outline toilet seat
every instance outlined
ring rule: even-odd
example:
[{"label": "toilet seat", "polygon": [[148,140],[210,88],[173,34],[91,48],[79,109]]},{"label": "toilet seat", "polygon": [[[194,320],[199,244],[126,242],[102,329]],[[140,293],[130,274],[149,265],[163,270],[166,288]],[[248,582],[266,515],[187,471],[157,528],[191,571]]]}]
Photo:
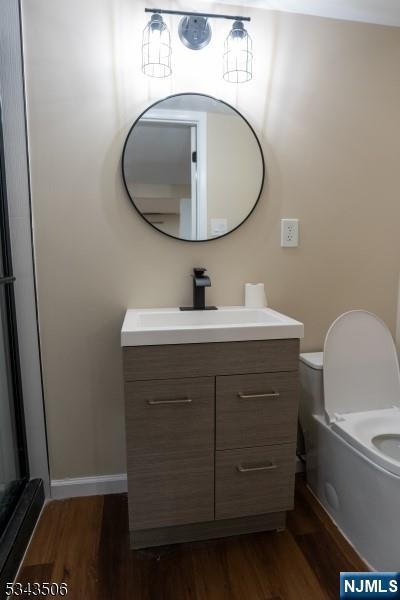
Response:
[{"label": "toilet seat", "polygon": [[[354,413],[349,413],[340,417],[331,423],[332,429],[342,436],[345,440],[375,463],[394,474],[400,476],[400,410],[398,407],[389,409],[381,409],[374,411],[369,411]],[[379,437],[383,442],[386,436],[390,436],[393,441],[394,451],[398,450],[398,458],[390,452],[392,444],[388,443],[388,448],[376,441]]]},{"label": "toilet seat", "polygon": [[[333,323],[326,336],[324,350],[324,400],[326,417],[332,428],[352,445],[382,467],[400,476],[400,377],[398,357],[393,339],[387,326],[376,316],[366,311],[356,310],[343,314]],[[399,439],[399,458],[397,458],[397,439]]]},{"label": "toilet seat", "polygon": [[400,378],[399,365],[395,345],[389,329],[377,316],[361,309],[342,314],[331,326],[326,336],[324,348],[324,387],[325,409],[329,421],[334,420],[336,414],[344,414],[389,408],[400,405]]}]

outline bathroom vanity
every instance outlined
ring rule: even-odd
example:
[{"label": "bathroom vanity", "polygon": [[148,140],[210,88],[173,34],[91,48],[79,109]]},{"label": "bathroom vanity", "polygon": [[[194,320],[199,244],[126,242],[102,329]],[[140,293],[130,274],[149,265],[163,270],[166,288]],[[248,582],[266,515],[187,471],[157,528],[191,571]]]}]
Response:
[{"label": "bathroom vanity", "polygon": [[[210,313],[180,313],[176,309],[128,311],[122,331],[125,385],[129,520],[132,547],[136,548],[272,529],[285,527],[285,512],[293,506],[298,399],[298,371],[299,339],[303,334],[303,325],[269,309],[253,310],[230,307]],[[196,343],[189,340],[203,338],[212,340]]]},{"label": "bathroom vanity", "polygon": [[[292,508],[293,498],[297,423],[299,338],[303,336],[303,324],[270,309],[207,306],[204,290],[212,285],[205,269],[195,267],[193,275],[193,305],[189,307],[127,311],[121,334],[124,359],[129,509],[131,543],[134,548],[285,527],[285,510]],[[162,99],[148,107],[133,124],[126,137],[121,162],[124,186],[133,206],[143,219],[159,232],[180,241],[201,242],[226,236],[246,221],[255,210],[263,192],[265,165],[261,144],[254,129],[237,109],[220,100],[198,93],[183,93]]]}]

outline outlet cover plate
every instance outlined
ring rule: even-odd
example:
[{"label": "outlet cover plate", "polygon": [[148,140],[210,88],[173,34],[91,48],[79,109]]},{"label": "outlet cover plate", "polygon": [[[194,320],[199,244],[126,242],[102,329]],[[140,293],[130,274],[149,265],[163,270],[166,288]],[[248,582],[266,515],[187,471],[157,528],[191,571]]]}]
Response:
[{"label": "outlet cover plate", "polygon": [[299,219],[281,219],[281,247],[297,247],[299,244]]}]

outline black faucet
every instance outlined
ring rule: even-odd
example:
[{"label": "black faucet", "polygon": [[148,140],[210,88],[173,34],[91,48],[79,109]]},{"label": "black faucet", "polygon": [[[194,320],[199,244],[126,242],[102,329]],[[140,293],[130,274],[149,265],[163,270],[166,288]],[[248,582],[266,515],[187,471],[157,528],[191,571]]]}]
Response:
[{"label": "black faucet", "polygon": [[193,280],[193,307],[182,307],[179,309],[184,311],[193,310],[217,310],[216,306],[205,306],[205,287],[211,287],[211,282],[210,277],[204,274],[207,269],[199,267],[195,267],[192,274]]},{"label": "black faucet", "polygon": [[205,287],[211,287],[211,282],[210,277],[204,274],[206,270],[205,268],[194,268],[192,278],[193,276],[193,310],[205,310]]}]

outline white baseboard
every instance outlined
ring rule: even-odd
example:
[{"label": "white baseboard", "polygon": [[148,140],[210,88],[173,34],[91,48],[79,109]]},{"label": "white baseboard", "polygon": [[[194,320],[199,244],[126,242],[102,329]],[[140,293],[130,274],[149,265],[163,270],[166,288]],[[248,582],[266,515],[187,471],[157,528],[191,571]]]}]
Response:
[{"label": "white baseboard", "polygon": [[120,474],[97,476],[93,476],[78,478],[70,478],[58,480],[51,480],[51,499],[62,499],[74,497],[120,493],[127,492],[127,476],[125,472]]}]

